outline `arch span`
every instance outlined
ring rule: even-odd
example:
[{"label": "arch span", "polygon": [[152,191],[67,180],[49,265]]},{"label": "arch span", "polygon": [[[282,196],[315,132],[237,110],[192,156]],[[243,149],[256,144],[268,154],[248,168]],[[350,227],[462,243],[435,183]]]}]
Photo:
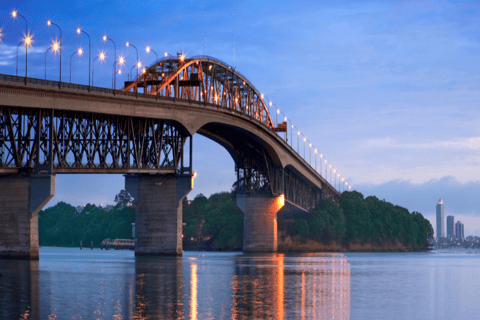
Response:
[{"label": "arch span", "polygon": [[127,82],[123,90],[128,91],[132,90],[138,92],[139,87],[143,89],[143,93],[161,97],[201,102],[214,105],[247,115],[270,128],[274,127],[268,108],[258,90],[241,74],[230,66],[212,57],[194,57],[190,59],[186,59],[182,56],[176,59],[171,58],[159,60],[144,70],[138,78],[131,82]]}]

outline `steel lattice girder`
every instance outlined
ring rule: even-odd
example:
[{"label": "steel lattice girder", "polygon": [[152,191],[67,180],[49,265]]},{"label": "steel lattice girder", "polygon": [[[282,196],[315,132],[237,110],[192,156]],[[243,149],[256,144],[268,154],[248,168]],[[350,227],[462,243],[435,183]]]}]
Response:
[{"label": "steel lattice girder", "polygon": [[50,168],[52,173],[174,173],[185,168],[180,167],[186,141],[188,136],[182,135],[170,122],[165,120],[113,115],[108,115],[76,112],[39,109],[0,107],[0,173],[33,172]]}]

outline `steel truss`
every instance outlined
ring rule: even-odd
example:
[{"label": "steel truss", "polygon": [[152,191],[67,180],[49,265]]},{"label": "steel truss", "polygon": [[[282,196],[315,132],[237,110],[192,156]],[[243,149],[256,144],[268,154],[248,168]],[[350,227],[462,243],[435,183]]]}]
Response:
[{"label": "steel truss", "polygon": [[147,94],[170,98],[201,102],[232,110],[249,116],[271,128],[275,128],[268,109],[259,93],[251,83],[243,76],[225,64],[213,59],[201,57],[190,59],[170,59],[162,60],[152,65],[134,81],[126,82],[124,90],[137,92],[140,88]]},{"label": "steel truss", "polygon": [[41,172],[58,173],[180,173],[191,172],[192,160],[192,142],[190,136],[190,155],[188,167],[184,167],[184,147],[188,137],[182,134],[168,121],[157,119],[66,111],[57,111],[41,109],[0,107],[0,173],[37,173]]}]

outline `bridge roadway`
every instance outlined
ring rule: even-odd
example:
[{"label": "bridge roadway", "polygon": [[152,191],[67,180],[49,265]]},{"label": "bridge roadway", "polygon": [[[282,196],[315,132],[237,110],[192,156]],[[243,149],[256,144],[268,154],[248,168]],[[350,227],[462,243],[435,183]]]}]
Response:
[{"label": "bridge roadway", "polygon": [[[223,72],[223,97],[239,90],[226,83],[226,73],[236,78],[235,84],[243,84],[241,90],[251,90],[243,96],[235,93],[235,101],[242,99],[237,106],[218,101],[218,92],[205,99],[208,89],[196,93],[197,99],[184,95],[187,88],[179,86],[179,81],[185,81],[185,63],[176,60],[158,62],[150,67],[151,72],[128,84],[124,90],[117,90],[10,76],[0,75],[0,153],[0,216],[5,222],[0,229],[0,256],[38,259],[38,212],[54,196],[55,173],[127,173],[125,185],[134,198],[137,206],[136,237],[136,255],[182,254],[182,201],[193,187],[192,154],[192,136],[197,133],[216,141],[230,153],[237,167],[237,204],[245,215],[244,251],[277,251],[277,214],[312,209],[321,198],[338,199],[339,193],[276,133],[266,107],[255,88],[242,76],[234,71]],[[231,69],[220,62],[209,59],[188,60],[190,66],[198,65],[192,72],[200,73],[203,82],[207,81],[207,71],[198,70],[198,66]],[[196,83],[197,78],[191,75],[185,86],[218,89],[218,75],[211,75],[208,84]],[[163,80],[160,76],[160,66],[169,64],[171,72]],[[189,138],[189,160],[184,160],[187,152],[184,148]],[[146,78],[156,74],[157,78],[149,78],[150,88]],[[129,123],[123,127],[118,123]]]}]

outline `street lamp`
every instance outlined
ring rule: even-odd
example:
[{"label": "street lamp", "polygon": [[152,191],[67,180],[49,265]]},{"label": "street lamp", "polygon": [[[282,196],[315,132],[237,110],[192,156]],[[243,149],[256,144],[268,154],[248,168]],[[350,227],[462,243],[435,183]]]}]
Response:
[{"label": "street lamp", "polygon": [[303,140],[304,144],[304,156],[303,157],[305,161],[306,155],[306,140],[307,140],[305,136],[304,136]]},{"label": "street lamp", "polygon": [[[136,51],[136,59],[138,65],[139,62],[138,55],[138,51],[136,47],[136,46],[133,45],[128,42],[126,42],[126,46],[129,47],[129,46],[133,47]],[[137,69],[137,77],[136,82],[138,82],[138,66]],[[139,91],[138,90],[138,83],[137,86],[135,88],[135,92]]]},{"label": "street lamp", "polygon": [[299,155],[299,141],[300,131],[297,131],[297,152]]},{"label": "street lamp", "polygon": [[83,50],[84,49],[80,48],[79,49],[72,53],[70,60],[70,83],[72,83],[72,79],[71,81],[72,75],[72,59],[75,53],[78,53],[78,56],[81,56],[83,54]]},{"label": "street lamp", "polygon": [[[111,76],[115,78],[114,85],[114,90],[116,90],[116,78],[117,74],[116,67],[117,62],[120,66],[123,66],[125,62],[125,60],[123,56],[120,56],[118,60],[114,62],[113,67],[113,72],[114,74],[115,75]],[[121,70],[119,70],[118,74],[121,74]]]},{"label": "street lamp", "polygon": [[[79,28],[77,28],[77,34],[85,33],[83,34],[87,35],[89,42],[89,87],[91,84],[90,77],[91,59],[91,40],[89,34]],[[92,84],[93,86],[93,83]]]},{"label": "street lamp", "polygon": [[62,32],[60,27],[56,24],[52,22],[50,21],[52,20],[48,20],[47,23],[48,26],[54,25],[55,26],[59,29],[60,35],[60,43],[56,46],[59,48],[60,56],[60,63],[59,78],[59,82],[61,82],[61,76],[62,58],[62,48],[63,44],[62,39]]},{"label": "street lamp", "polygon": [[147,54],[151,52],[153,52],[156,56],[157,61],[158,59],[158,55],[153,49],[152,50],[150,46],[147,46],[146,49]]},{"label": "street lamp", "polygon": [[322,175],[322,162],[323,154],[320,154],[320,162],[319,160],[320,164],[320,175]]},{"label": "street lamp", "polygon": [[328,162],[326,158],[324,162],[325,162],[326,169],[325,173],[325,177],[326,181],[328,177],[327,172],[328,174],[327,170],[328,168],[327,164]]},{"label": "street lamp", "polygon": [[[103,41],[106,42],[108,40],[109,40],[113,43],[114,47],[114,58],[115,60],[117,56],[116,53],[116,45],[114,41],[110,38],[108,36],[104,35],[103,37]],[[114,74],[115,74],[113,82],[113,89],[116,89],[116,61],[113,66],[114,68]]]},{"label": "street lamp", "polygon": [[53,50],[55,54],[60,51],[60,44],[55,40],[56,41],[52,41],[52,45],[46,50],[45,55],[45,75],[44,79],[46,80],[46,76],[47,62],[47,55],[48,51]]},{"label": "street lamp", "polygon": [[95,57],[92,63],[92,86],[94,86],[94,62],[99,58],[102,63],[104,61],[106,57],[104,52],[102,50],[99,55]]},{"label": "street lamp", "polygon": [[310,152],[309,150],[310,154],[310,158],[309,162],[310,160],[310,166],[311,164],[312,160],[311,162],[312,149],[312,145],[310,142],[309,144]]},{"label": "street lamp", "polygon": [[17,12],[18,11],[13,10],[11,13],[11,15],[15,20],[17,16],[18,16],[24,19],[24,20],[26,24],[26,32],[25,37],[23,40],[24,44],[25,42],[26,52],[26,62],[25,79],[25,83],[27,82],[28,70],[28,46],[31,45],[32,40],[32,36],[29,35],[29,30],[28,23],[25,17]]},{"label": "street lamp", "polygon": [[332,165],[330,164],[329,166],[331,175],[330,173],[330,185],[332,180],[332,178],[331,180],[332,176]]},{"label": "street lamp", "polygon": [[23,43],[23,39],[22,42],[21,40],[17,46],[17,50],[16,63],[16,75],[18,78],[18,54],[19,46]]},{"label": "street lamp", "polygon": [[333,183],[334,181],[333,185],[335,189],[336,181],[336,170],[334,167],[333,171],[334,177]]}]

